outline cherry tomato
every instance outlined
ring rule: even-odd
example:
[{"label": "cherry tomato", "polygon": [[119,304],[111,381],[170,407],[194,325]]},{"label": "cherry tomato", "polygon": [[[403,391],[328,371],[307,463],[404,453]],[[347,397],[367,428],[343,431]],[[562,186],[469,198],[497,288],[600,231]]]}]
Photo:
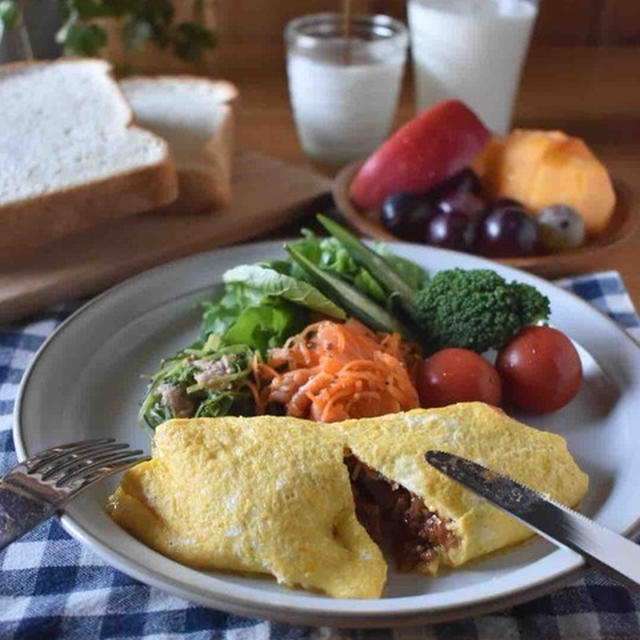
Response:
[{"label": "cherry tomato", "polygon": [[571,341],[561,331],[548,327],[527,327],[519,332],[511,341],[500,350],[496,362],[496,367],[501,377],[506,398],[519,408],[527,412],[543,414],[554,411],[564,406],[574,398],[578,391],[582,380],[582,368],[579,356]]},{"label": "cherry tomato", "polygon": [[437,352],[425,360],[421,369],[418,381],[418,390],[422,407],[438,407],[460,402],[479,401],[498,406],[501,400],[501,380],[495,368],[480,355],[470,350],[459,348],[448,348]]}]

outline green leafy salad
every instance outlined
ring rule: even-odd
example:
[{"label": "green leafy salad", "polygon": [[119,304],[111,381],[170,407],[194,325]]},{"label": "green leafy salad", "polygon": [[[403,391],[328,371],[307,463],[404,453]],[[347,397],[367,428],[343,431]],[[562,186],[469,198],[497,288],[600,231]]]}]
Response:
[{"label": "green leafy salad", "polygon": [[446,347],[461,347],[481,352],[491,348],[499,348],[524,326],[548,320],[549,300],[530,285],[507,282],[494,271],[453,269],[439,272],[430,278],[422,267],[393,253],[386,245],[379,244],[371,248],[334,221],[319,215],[318,219],[331,236],[320,237],[308,230],[302,231],[302,238],[285,246],[289,258],[265,263],[236,266],[223,274],[223,292],[218,298],[203,303],[201,336],[195,343],[163,361],[160,370],[153,376],[140,409],[140,420],[153,429],[166,420],[178,417],[215,417],[225,415],[255,415],[258,390],[252,374],[255,363],[268,361],[270,350],[281,346],[312,323],[324,318],[340,322],[350,317],[357,319],[373,331],[396,332],[419,345],[424,356]]}]

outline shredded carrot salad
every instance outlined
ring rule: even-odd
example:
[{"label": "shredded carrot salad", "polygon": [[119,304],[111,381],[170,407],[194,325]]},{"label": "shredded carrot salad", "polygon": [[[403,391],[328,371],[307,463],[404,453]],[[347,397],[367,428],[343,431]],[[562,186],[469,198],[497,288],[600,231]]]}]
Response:
[{"label": "shredded carrot salad", "polygon": [[343,323],[321,321],[308,326],[301,333],[290,338],[283,347],[272,349],[266,363],[255,360],[253,364],[255,387],[253,391],[259,413],[264,413],[268,405],[283,404],[287,415],[325,422],[340,421],[349,418],[370,417],[412,409],[419,406],[418,394],[412,380],[417,358],[415,347],[396,333],[375,333],[356,320],[350,319]]}]

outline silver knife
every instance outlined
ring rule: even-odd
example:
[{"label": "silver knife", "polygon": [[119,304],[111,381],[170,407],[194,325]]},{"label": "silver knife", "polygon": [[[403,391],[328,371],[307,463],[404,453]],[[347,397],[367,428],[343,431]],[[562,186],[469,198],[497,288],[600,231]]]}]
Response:
[{"label": "silver knife", "polygon": [[587,561],[632,589],[640,592],[640,546],[578,513],[507,477],[469,460],[450,453],[431,450],[425,454],[426,461],[441,472],[489,501],[552,542],[572,550],[585,557]]}]

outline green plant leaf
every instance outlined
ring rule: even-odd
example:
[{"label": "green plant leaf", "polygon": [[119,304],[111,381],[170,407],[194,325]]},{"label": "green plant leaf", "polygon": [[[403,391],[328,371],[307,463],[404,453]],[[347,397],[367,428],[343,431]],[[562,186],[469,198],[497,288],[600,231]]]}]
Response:
[{"label": "green plant leaf", "polygon": [[0,19],[6,28],[11,29],[18,27],[21,21],[21,13],[19,8],[13,0],[2,0],[0,3]]},{"label": "green plant leaf", "polygon": [[201,332],[202,339],[212,335],[221,335],[225,333],[245,308],[261,304],[264,299],[264,294],[241,283],[227,283],[222,297],[212,301],[206,301],[202,303],[203,312]]},{"label": "green plant leaf", "polygon": [[[172,47],[176,55],[184,59],[193,60],[199,59],[205,50],[213,48],[216,43],[215,33],[202,24],[188,21],[175,24],[173,0],[58,0],[59,12],[65,24],[57,34],[57,41],[64,45],[65,55],[97,55],[107,41],[106,31],[98,24],[91,22],[97,18],[111,17],[118,20],[122,23],[121,36],[126,51],[141,51],[149,40],[160,48]],[[15,0],[0,0],[0,7],[5,6],[6,20],[10,21],[15,20]],[[200,11],[204,4],[203,0],[193,0],[195,10]]]},{"label": "green plant leaf", "polygon": [[269,303],[244,309],[235,322],[224,335],[224,343],[229,345],[238,344],[246,345],[265,356],[269,348],[282,345],[288,337],[301,331],[308,322],[309,316],[307,311],[292,304],[282,303]]},{"label": "green plant leaf", "polygon": [[101,17],[105,17],[110,16],[114,17],[122,15],[122,10],[118,7],[118,3],[100,0],[74,0],[70,3],[75,10],[75,13],[80,19],[85,20]]},{"label": "green plant leaf", "polygon": [[64,51],[66,55],[93,56],[97,55],[99,51],[107,43],[107,35],[105,30],[97,25],[91,24],[70,23],[65,30],[63,36]]},{"label": "green plant leaf", "polygon": [[282,298],[296,304],[335,318],[344,319],[346,315],[343,309],[313,286],[308,283],[280,273],[273,269],[257,265],[241,265],[225,272],[223,276],[224,283],[238,282],[257,290],[265,297]]},{"label": "green plant leaf", "polygon": [[69,20],[71,13],[70,0],[57,0],[57,4],[58,12],[63,22]]},{"label": "green plant leaf", "polygon": [[182,22],[176,26],[172,39],[173,43],[173,49],[178,56],[186,60],[195,60],[199,59],[205,49],[213,49],[216,44],[216,38],[214,32],[202,25],[195,22]]}]

